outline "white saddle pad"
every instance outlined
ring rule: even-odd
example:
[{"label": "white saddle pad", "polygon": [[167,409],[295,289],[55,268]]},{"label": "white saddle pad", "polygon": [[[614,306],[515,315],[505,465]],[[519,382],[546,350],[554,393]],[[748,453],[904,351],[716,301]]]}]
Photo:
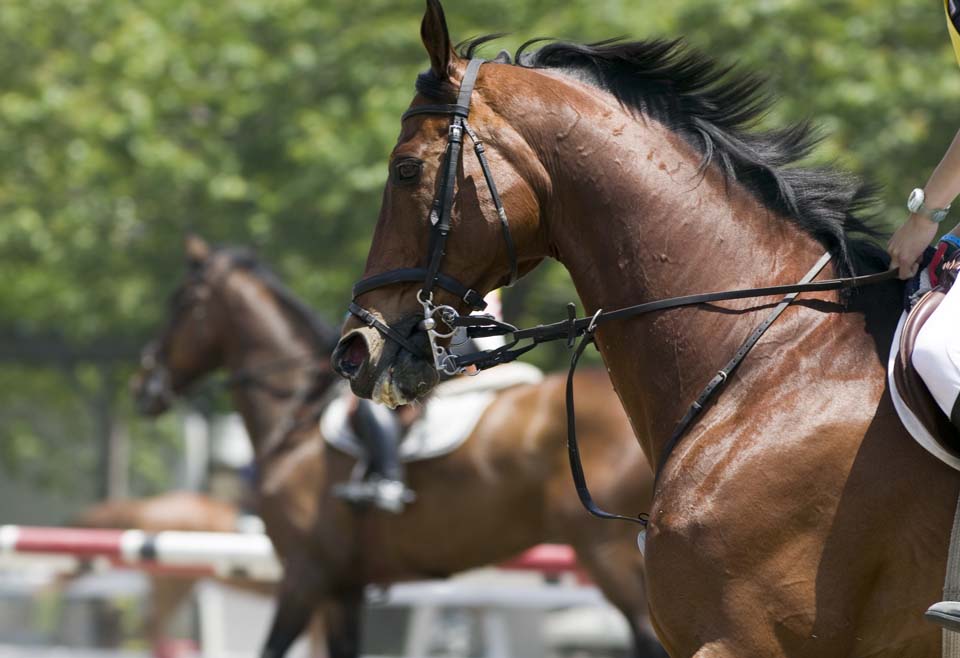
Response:
[{"label": "white saddle pad", "polygon": [[956,470],[960,470],[960,459],[943,448],[938,441],[931,436],[921,421],[917,418],[904,401],[897,388],[894,375],[894,371],[902,330],[907,318],[907,314],[903,313],[898,324],[893,340],[888,361],[888,382],[894,406],[902,423],[917,443],[941,461]]},{"label": "white saddle pad", "polygon": [[[543,373],[532,365],[521,363],[511,363],[498,366],[473,377],[459,377],[438,385],[426,403],[423,413],[412,425],[400,444],[399,455],[402,462],[411,462],[441,456],[452,452],[465,442],[486,410],[499,392],[518,385],[539,383],[543,378]],[[365,451],[350,426],[348,414],[351,406],[351,397],[349,393],[331,402],[320,419],[320,428],[326,442],[334,448],[359,459],[365,457]]]}]

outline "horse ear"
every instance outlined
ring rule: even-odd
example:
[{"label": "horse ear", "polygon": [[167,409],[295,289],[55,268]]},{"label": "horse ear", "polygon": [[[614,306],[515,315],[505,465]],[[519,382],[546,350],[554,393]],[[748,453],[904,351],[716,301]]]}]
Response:
[{"label": "horse ear", "polygon": [[205,240],[196,234],[188,234],[185,239],[184,245],[188,263],[192,265],[202,265],[210,255],[211,251],[209,246]]},{"label": "horse ear", "polygon": [[430,57],[433,74],[440,80],[447,80],[450,76],[450,69],[451,61],[455,55],[452,48],[443,9],[439,0],[426,0],[426,10],[421,25],[421,37],[424,45]]}]

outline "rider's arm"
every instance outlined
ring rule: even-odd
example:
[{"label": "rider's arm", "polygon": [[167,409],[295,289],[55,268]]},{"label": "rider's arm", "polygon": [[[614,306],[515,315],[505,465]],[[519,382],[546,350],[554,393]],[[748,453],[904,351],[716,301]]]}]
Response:
[{"label": "rider's arm", "polygon": [[[937,234],[939,225],[924,215],[914,212],[896,232],[888,243],[887,249],[891,256],[891,267],[899,267],[901,278],[908,278],[916,272],[919,261],[925,249]],[[960,193],[960,132],[958,132],[943,158],[924,187],[925,197],[925,207],[933,209],[948,207]],[[951,232],[960,238],[960,225]]]}]

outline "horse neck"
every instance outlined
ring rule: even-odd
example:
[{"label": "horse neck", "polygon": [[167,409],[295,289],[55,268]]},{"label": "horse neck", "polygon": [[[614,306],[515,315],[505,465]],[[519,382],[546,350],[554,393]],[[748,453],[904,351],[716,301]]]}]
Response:
[{"label": "horse neck", "polygon": [[[225,355],[226,366],[232,377],[245,383],[232,388],[233,403],[243,419],[256,452],[278,424],[287,421],[298,403],[294,398],[312,384],[318,375],[315,368],[328,365],[327,356],[318,353],[311,328],[306,321],[285,307],[265,284],[246,272],[236,270],[226,279],[224,301],[226,310],[225,319],[228,328]],[[293,397],[276,394],[281,391],[292,393]],[[290,436],[302,436],[302,432]]]},{"label": "horse neck", "polygon": [[[701,176],[697,170],[702,156],[683,139],[655,120],[631,116],[613,97],[593,87],[537,73],[550,81],[529,90],[528,99],[548,89],[547,99],[566,98],[570,105],[532,113],[528,104],[514,119],[528,144],[534,148],[549,178],[549,189],[539,191],[540,199],[546,199],[545,227],[551,252],[567,269],[589,314],[599,309],[613,310],[651,300],[703,292],[797,282],[824,252],[824,248],[789,221],[764,207],[750,191],[724,178],[715,165]],[[658,460],[662,447],[685,410],[768,310],[737,314],[709,312],[701,308],[670,311],[602,326],[596,338],[614,383],[650,459]],[[723,304],[741,309],[756,306],[755,300]]]}]

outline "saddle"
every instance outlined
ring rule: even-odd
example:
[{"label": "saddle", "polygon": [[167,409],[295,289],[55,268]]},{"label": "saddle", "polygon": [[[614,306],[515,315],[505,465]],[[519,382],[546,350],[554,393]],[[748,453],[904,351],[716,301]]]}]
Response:
[{"label": "saddle", "polygon": [[912,364],[912,355],[918,334],[925,323],[942,302],[946,295],[944,289],[936,288],[926,293],[913,307],[902,326],[893,372],[896,388],[903,400],[929,434],[956,455],[960,456],[960,433],[936,402]]},{"label": "saddle", "polygon": [[[484,371],[475,377],[459,377],[438,385],[433,394],[423,406],[421,413],[406,430],[399,446],[399,459],[405,463],[435,458],[451,453],[465,442],[474,429],[489,405],[493,403],[498,393],[514,386],[539,383],[543,378],[542,371],[528,364],[514,363]],[[329,446],[363,461],[367,458],[363,443],[356,435],[349,416],[351,405],[350,393],[332,401],[320,419],[321,433]]]},{"label": "saddle", "polygon": [[[887,371],[887,378],[893,403],[904,425],[917,442],[941,461],[955,469],[960,471],[960,431],[942,411],[913,365],[913,350],[920,332],[926,322],[943,301],[955,281],[960,259],[954,258],[942,265],[942,270],[937,271],[936,259],[944,257],[942,247],[933,257],[933,262],[926,273],[921,273],[920,281],[924,275],[933,288],[924,294],[922,290],[910,296],[906,305],[909,310],[900,320],[891,350]],[[911,299],[918,299],[911,309],[909,304]]]}]

